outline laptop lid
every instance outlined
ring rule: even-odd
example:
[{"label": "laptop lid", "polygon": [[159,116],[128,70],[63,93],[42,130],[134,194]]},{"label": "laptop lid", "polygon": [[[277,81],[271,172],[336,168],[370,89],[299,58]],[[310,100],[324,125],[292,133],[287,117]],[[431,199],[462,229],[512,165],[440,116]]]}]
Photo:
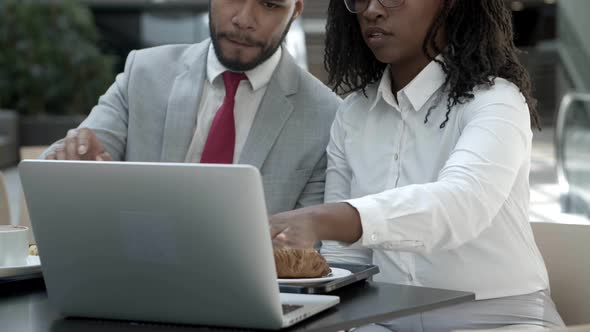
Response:
[{"label": "laptop lid", "polygon": [[34,231],[41,256],[43,272],[50,300],[64,315],[131,320],[143,320],[192,324],[268,328],[280,328],[283,322],[261,179],[257,168],[243,165],[225,165],[58,161],[26,160],[18,165]]}]

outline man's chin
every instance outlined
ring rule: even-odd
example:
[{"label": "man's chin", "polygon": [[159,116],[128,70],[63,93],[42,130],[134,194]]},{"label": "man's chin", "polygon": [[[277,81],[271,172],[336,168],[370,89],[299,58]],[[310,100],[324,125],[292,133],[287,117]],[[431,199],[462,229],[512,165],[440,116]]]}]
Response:
[{"label": "man's chin", "polygon": [[248,63],[244,63],[232,61],[227,62],[221,61],[220,61],[226,68],[232,71],[241,72],[243,72],[251,70],[255,68],[257,64]]},{"label": "man's chin", "polygon": [[273,55],[280,44],[278,44],[273,48],[266,48],[260,47],[237,50],[233,48],[228,48],[222,43],[220,43],[214,38],[213,43],[216,55],[222,65],[233,71],[238,71],[242,72],[251,70],[264,62]]},{"label": "man's chin", "polygon": [[243,72],[246,71],[253,69],[260,64],[260,63],[259,59],[255,59],[250,61],[245,61],[241,59],[234,59],[223,57],[218,57],[221,64],[223,65],[230,70],[235,71]]}]

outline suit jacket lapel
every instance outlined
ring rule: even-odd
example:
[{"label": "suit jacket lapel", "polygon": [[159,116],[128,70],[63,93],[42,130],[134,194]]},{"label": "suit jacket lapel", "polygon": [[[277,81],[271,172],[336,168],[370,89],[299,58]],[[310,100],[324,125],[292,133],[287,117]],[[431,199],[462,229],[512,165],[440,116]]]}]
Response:
[{"label": "suit jacket lapel", "polygon": [[268,155],[289,117],[294,110],[294,106],[289,97],[296,93],[299,82],[299,77],[297,71],[297,66],[291,56],[286,49],[283,49],[281,59],[268,85],[267,90],[255,117],[247,139],[239,159],[239,164],[249,164],[261,168]]},{"label": "suit jacket lapel", "polygon": [[205,42],[195,45],[188,49],[183,58],[183,68],[176,78],[168,101],[161,157],[161,161],[174,162],[184,162],[190,144],[193,137],[196,126],[198,109],[204,82],[206,78],[207,54],[210,43]]}]

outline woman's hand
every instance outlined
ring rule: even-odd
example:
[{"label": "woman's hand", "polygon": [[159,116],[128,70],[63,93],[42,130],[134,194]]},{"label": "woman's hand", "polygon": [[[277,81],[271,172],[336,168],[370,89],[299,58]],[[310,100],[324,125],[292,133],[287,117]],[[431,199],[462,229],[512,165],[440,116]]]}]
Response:
[{"label": "woman's hand", "polygon": [[360,217],[358,211],[353,207],[347,203],[331,203],[280,213],[272,216],[269,220],[273,245],[279,248],[285,247],[296,248],[312,248],[318,241],[325,240],[331,240],[352,243],[356,242],[362,235],[362,227]]},{"label": "woman's hand", "polygon": [[321,240],[316,226],[320,221],[314,219],[314,207],[285,212],[273,215],[270,220],[271,237],[273,241],[273,246],[279,248],[312,248],[317,242]]}]

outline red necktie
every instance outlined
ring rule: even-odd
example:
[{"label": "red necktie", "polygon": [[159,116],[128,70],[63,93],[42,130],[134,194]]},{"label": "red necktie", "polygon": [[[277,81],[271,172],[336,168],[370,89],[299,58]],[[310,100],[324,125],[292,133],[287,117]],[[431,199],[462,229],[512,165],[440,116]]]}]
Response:
[{"label": "red necktie", "polygon": [[235,142],[235,130],[234,113],[235,95],[240,81],[248,78],[242,73],[237,73],[226,71],[223,76],[226,94],[223,102],[221,106],[218,110],[212,122],[204,148],[201,157],[201,163],[232,164],[233,162]]}]

